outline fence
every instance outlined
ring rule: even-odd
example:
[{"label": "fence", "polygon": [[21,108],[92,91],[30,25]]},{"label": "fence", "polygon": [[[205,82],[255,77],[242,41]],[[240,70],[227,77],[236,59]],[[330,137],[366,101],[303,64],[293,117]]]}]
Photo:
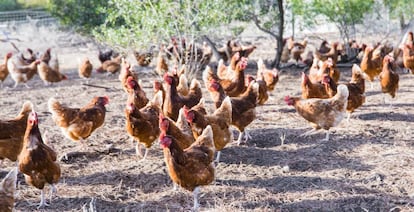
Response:
[{"label": "fence", "polygon": [[47,25],[51,23],[55,23],[58,21],[48,13],[46,11],[39,9],[32,9],[30,10],[22,10],[10,11],[0,12],[0,27],[2,26],[6,26],[11,23],[18,24],[22,24],[34,21],[38,24],[43,25]]}]

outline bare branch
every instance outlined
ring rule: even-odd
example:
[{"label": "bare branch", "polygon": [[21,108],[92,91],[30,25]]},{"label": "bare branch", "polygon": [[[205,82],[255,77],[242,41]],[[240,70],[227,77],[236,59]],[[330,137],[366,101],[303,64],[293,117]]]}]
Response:
[{"label": "bare branch", "polygon": [[264,32],[269,34],[277,40],[278,38],[279,40],[279,36],[269,30],[266,29],[260,25],[260,21],[257,16],[258,15],[252,14],[251,14],[254,23],[258,29]]}]

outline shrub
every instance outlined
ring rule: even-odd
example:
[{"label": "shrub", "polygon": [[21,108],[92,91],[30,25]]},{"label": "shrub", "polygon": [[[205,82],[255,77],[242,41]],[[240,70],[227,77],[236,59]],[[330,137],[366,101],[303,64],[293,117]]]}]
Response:
[{"label": "shrub", "polygon": [[73,26],[77,26],[83,28],[83,30],[90,30],[97,26],[103,24],[106,18],[106,13],[102,12],[102,8],[105,8],[107,5],[107,1],[103,0],[50,0],[48,7],[53,16],[57,16],[61,20],[63,24]]},{"label": "shrub", "polygon": [[0,11],[4,11],[20,9],[20,5],[18,4],[16,0],[1,0],[0,3]]}]

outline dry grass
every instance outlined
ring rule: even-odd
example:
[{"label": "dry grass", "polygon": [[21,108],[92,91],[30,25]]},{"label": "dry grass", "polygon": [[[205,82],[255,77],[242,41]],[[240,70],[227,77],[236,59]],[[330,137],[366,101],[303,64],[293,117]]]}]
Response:
[{"label": "dry grass", "polygon": [[[413,211],[414,153],[413,139],[414,117],[414,75],[400,73],[400,88],[392,108],[382,102],[383,96],[376,81],[374,90],[367,90],[367,103],[353,114],[350,123],[342,122],[332,133],[330,142],[319,141],[325,136],[320,133],[307,138],[297,136],[310,129],[308,124],[283,102],[283,96],[300,94],[300,70],[291,69],[281,73],[280,80],[268,103],[258,109],[258,117],[248,129],[253,138],[244,147],[231,144],[222,151],[222,158],[216,169],[216,181],[211,185],[202,188],[201,211]],[[62,177],[57,187],[58,192],[51,205],[44,211],[79,211],[83,209],[101,211],[189,211],[192,206],[192,193],[180,189],[174,192],[165,166],[162,152],[157,143],[150,149],[147,161],[139,161],[125,131],[123,110],[126,99],[116,76],[100,75],[94,72],[90,84],[104,86],[109,89],[84,86],[76,74],[77,58],[88,55],[97,66],[96,45],[88,40],[66,32],[53,31],[53,36],[44,29],[19,28],[12,36],[20,37],[24,42],[16,43],[20,48],[29,47],[44,49],[51,46],[53,51],[61,58],[63,70],[70,80],[46,88],[37,76],[29,84],[32,89],[21,87],[14,90],[0,89],[0,118],[11,118],[18,112],[24,100],[31,100],[39,114],[41,132],[48,131],[48,139],[60,155],[78,147],[63,136],[47,111],[47,101],[52,95],[71,106],[81,106],[97,95],[108,95],[110,99],[105,125],[87,140],[88,149],[61,163]],[[35,211],[39,198],[40,191],[26,184],[20,174],[19,180],[16,211]],[[151,84],[154,77],[138,72],[148,95],[152,96]],[[0,172],[0,177],[4,177],[16,163],[5,161]],[[350,69],[342,69],[342,81],[350,80]],[[0,44],[4,51],[11,50],[10,44]],[[263,56],[259,51],[253,54],[253,59]],[[264,46],[268,40],[255,40]],[[10,86],[14,83],[8,78],[6,85]],[[38,34],[28,34],[23,32],[33,32]]]}]

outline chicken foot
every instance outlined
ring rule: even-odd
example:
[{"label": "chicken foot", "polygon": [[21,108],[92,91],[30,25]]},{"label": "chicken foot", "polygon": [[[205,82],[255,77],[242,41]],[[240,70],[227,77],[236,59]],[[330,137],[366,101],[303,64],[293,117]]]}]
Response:
[{"label": "chicken foot", "polygon": [[66,160],[64,161],[68,161],[70,156],[75,155],[77,154],[75,153],[82,151],[80,150],[84,150],[88,147],[87,146],[84,141],[84,139],[80,139],[79,141],[79,145],[76,147],[74,151],[70,152],[65,152],[59,159],[59,161]]},{"label": "chicken foot", "polygon": [[326,130],[326,134],[325,138],[320,141],[329,141],[329,139],[330,131],[328,130]]},{"label": "chicken foot", "polygon": [[[316,129],[314,128],[300,135],[300,137],[305,137],[319,133],[321,129]],[[320,141],[329,141],[329,139],[330,131],[328,130],[326,130],[326,137]]]},{"label": "chicken foot", "polygon": [[316,133],[318,133],[319,129],[318,130],[314,128],[310,129],[312,130],[307,131],[299,136],[302,137],[306,137],[310,135],[312,135]]}]

